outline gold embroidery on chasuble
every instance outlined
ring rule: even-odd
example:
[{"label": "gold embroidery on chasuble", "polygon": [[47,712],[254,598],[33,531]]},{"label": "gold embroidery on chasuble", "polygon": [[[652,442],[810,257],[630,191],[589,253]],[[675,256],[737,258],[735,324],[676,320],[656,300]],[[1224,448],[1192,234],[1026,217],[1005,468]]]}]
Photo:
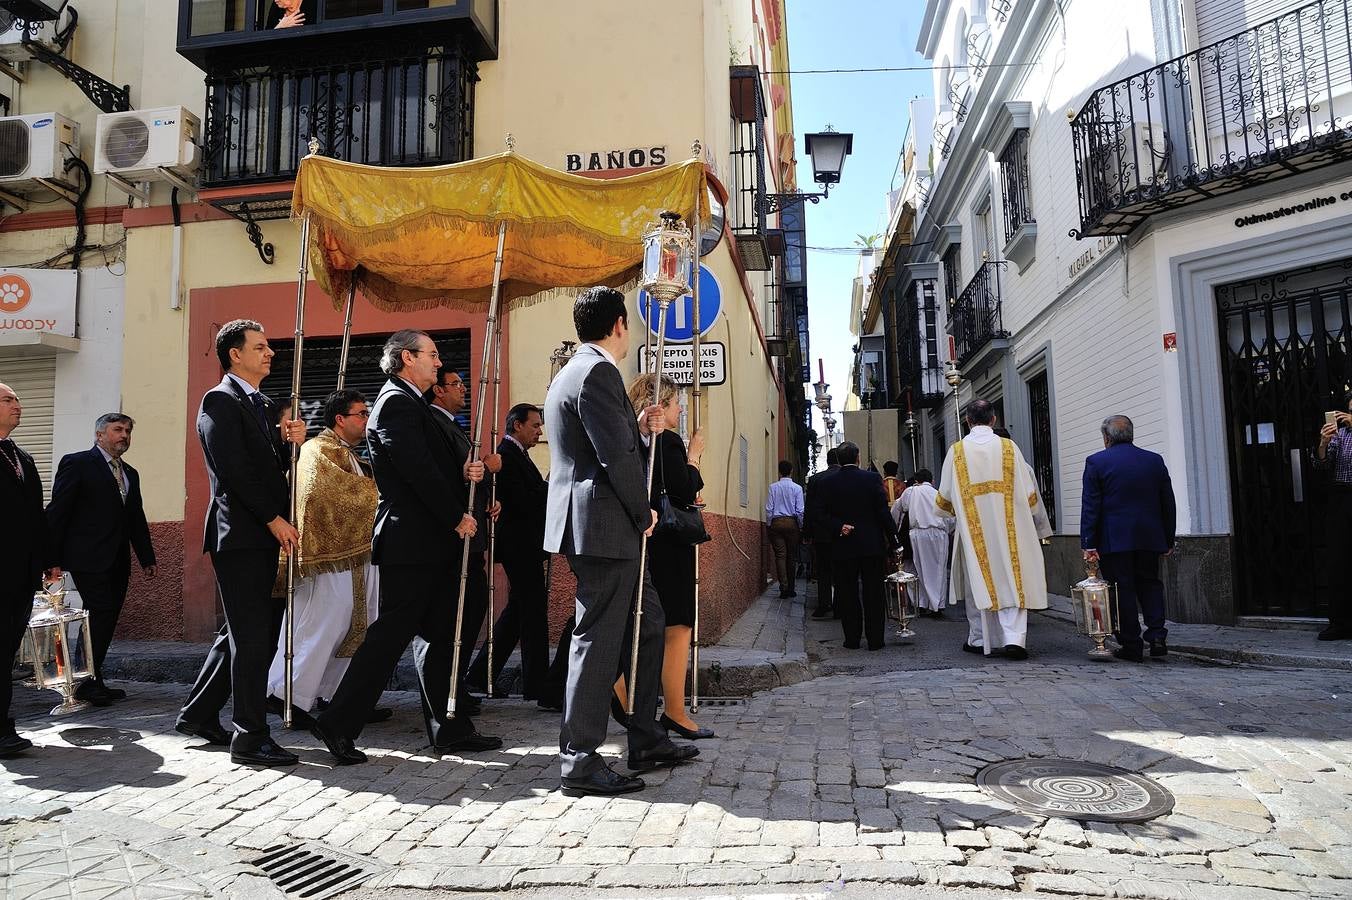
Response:
[{"label": "gold embroidery on chasuble", "polygon": [[936,508],[949,515],[954,515],[955,510],[951,502],[941,494],[937,494],[935,501]]},{"label": "gold embroidery on chasuble", "polygon": [[969,526],[973,547],[982,576],[991,601],[991,609],[997,611],[1000,607],[989,563],[989,556],[983,528],[976,505],[977,488],[985,488],[997,482],[983,482],[979,485],[972,485],[963,445],[960,441],[955,448],[955,463],[959,494]]},{"label": "gold embroidery on chasuble", "polygon": [[351,658],[363,641],[368,626],[366,585],[365,580],[365,568],[360,566],[351,571],[353,603],[350,625],[348,630],[335,654],[339,658]]},{"label": "gold embroidery on chasuble", "polygon": [[1021,573],[1021,563],[1018,548],[1018,541],[1015,520],[1015,501],[1014,490],[1015,462],[1014,445],[1011,440],[1002,438],[1002,475],[1005,506],[1006,529],[1012,570],[1020,609],[1026,609],[1026,604]]}]

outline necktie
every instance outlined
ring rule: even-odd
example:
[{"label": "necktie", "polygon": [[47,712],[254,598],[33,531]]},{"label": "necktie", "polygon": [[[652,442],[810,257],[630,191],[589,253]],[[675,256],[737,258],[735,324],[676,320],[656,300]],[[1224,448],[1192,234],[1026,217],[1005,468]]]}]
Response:
[{"label": "necktie", "polygon": [[123,475],[123,467],[121,461],[117,458],[109,459],[109,464],[115,478],[122,501],[125,503],[127,495],[127,490]]},{"label": "necktie", "polygon": [[18,457],[13,441],[9,439],[0,440],[0,455],[3,455],[12,468],[15,473],[16,477],[20,482],[24,482],[24,476],[23,469]]},{"label": "necktie", "polygon": [[267,410],[267,401],[265,396],[260,392],[255,392],[249,395],[255,411],[256,416],[265,433],[270,433]]}]

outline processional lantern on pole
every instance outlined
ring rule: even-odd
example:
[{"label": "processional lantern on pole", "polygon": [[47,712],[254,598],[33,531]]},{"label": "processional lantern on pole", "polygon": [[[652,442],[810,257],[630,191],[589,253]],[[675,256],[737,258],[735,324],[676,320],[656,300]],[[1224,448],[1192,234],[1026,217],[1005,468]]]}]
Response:
[{"label": "processional lantern on pole", "polygon": [[74,697],[81,682],[93,677],[92,664],[93,654],[88,612],[83,609],[73,609],[65,606],[65,576],[34,594],[32,612],[23,641],[22,657],[32,661],[36,688],[59,692],[63,701],[50,711],[52,715],[63,715],[87,709],[89,704]]},{"label": "processional lantern on pole", "polygon": [[1088,657],[1097,660],[1109,660],[1113,658],[1111,652],[1104,647],[1106,638],[1117,630],[1120,619],[1118,604],[1118,594],[1116,585],[1105,581],[1099,576],[1099,566],[1097,560],[1088,560],[1086,564],[1086,578],[1075,585],[1071,591],[1072,603],[1077,631],[1095,641],[1095,647],[1088,651]]},{"label": "processional lantern on pole", "polygon": [[549,384],[555,379],[564,367],[575,354],[577,341],[565,340],[550,354],[550,369]]},{"label": "processional lantern on pole", "polygon": [[919,580],[915,573],[905,570],[902,562],[898,561],[897,570],[886,577],[887,588],[888,616],[898,624],[893,636],[901,640],[913,640],[916,634],[910,626],[916,615],[916,608],[913,587]]},{"label": "processional lantern on pole", "polygon": [[[643,261],[640,288],[647,293],[650,302],[658,303],[657,338],[653,367],[654,372],[652,405],[658,405],[660,401],[664,354],[666,316],[670,303],[689,292],[695,242],[695,237],[677,212],[669,211],[660,212],[660,222],[651,225],[642,233]],[[634,708],[642,614],[643,580],[640,575],[635,602],[630,674],[627,681],[627,710],[632,716]],[[647,493],[651,495],[658,440],[655,435],[649,442],[649,456],[646,481]],[[642,537],[639,572],[646,570],[648,537]]]}]

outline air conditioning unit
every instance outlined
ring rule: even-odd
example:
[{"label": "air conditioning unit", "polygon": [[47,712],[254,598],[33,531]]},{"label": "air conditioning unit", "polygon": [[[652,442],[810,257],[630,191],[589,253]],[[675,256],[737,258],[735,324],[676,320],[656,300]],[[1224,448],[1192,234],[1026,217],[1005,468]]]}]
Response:
[{"label": "air conditioning unit", "polygon": [[66,182],[63,148],[67,148],[72,155],[79,155],[79,126],[75,121],[56,113],[35,114],[0,118],[0,188],[12,191],[39,186],[42,181]]},{"label": "air conditioning unit", "polygon": [[1113,205],[1135,202],[1161,187],[1167,176],[1171,146],[1160,123],[1137,123],[1121,126],[1109,126],[1106,138],[1091,149],[1091,175],[1103,196],[1099,199],[1108,201]]},{"label": "air conditioning unit", "polygon": [[[55,36],[56,30],[56,22],[27,21],[18,18],[9,12],[0,10],[0,61],[13,64],[30,60],[34,58],[30,48],[34,44],[39,44],[53,53],[60,53]],[[26,34],[28,38],[28,44],[24,39]]]},{"label": "air conditioning unit", "polygon": [[200,161],[199,147],[200,123],[198,117],[182,107],[165,107],[153,109],[101,114],[97,118],[95,156],[93,170],[96,174],[116,175],[127,181],[174,180],[165,175],[187,176],[196,171]]}]

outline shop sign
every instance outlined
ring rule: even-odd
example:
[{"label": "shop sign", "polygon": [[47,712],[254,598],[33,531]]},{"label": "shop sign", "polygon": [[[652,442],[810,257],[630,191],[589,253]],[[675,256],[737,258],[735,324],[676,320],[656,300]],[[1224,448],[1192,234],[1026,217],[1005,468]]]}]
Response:
[{"label": "shop sign", "polygon": [[0,268],[0,343],[25,343],[33,332],[44,332],[74,337],[76,332],[76,300],[78,273],[67,269]]},{"label": "shop sign", "polygon": [[1068,269],[1069,279],[1073,281],[1088,268],[1097,258],[1117,244],[1113,237],[1104,236],[1099,238],[1096,242],[1069,263]]},{"label": "shop sign", "polygon": [[[662,373],[678,385],[693,385],[693,344],[664,344]],[[720,342],[701,342],[700,347],[700,386],[720,385],[726,383],[726,346]],[[656,346],[644,348],[642,359],[644,372],[651,372],[656,355]]]},{"label": "shop sign", "polygon": [[664,145],[644,148],[612,149],[598,151],[571,153],[565,155],[565,171],[572,173],[644,168],[666,165],[667,159],[667,151]]}]

